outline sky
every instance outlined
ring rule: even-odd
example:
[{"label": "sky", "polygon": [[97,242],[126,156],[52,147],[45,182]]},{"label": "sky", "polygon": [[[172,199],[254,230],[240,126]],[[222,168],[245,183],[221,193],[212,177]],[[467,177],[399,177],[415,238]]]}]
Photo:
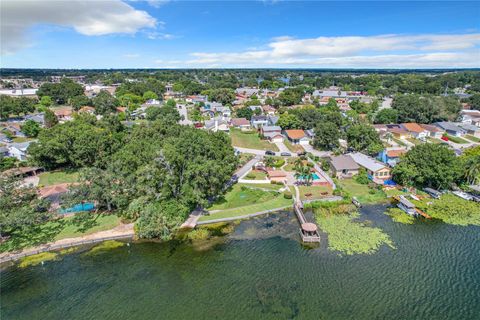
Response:
[{"label": "sky", "polygon": [[309,1],[185,1],[151,0],[0,0],[0,7],[0,67],[6,68],[400,68],[480,68],[480,2],[388,1],[339,1],[331,2]]}]

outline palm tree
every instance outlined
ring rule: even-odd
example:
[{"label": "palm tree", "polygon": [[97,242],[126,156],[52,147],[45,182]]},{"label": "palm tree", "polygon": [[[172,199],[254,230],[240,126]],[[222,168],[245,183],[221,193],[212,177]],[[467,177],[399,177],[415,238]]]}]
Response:
[{"label": "palm tree", "polygon": [[466,169],[464,173],[464,179],[470,184],[476,184],[478,181],[480,184],[480,156],[476,156],[478,157],[473,157],[467,160],[468,161],[464,164]]}]

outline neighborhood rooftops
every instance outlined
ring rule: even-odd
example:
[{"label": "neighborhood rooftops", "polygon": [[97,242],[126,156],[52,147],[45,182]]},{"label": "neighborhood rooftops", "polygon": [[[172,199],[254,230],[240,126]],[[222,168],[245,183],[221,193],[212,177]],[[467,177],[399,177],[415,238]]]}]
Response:
[{"label": "neighborhood rooftops", "polygon": [[296,130],[285,130],[285,132],[290,139],[297,140],[302,138],[305,137],[305,132],[302,130],[298,130],[294,129]]},{"label": "neighborhood rooftops", "polygon": [[339,155],[341,156],[332,157],[331,159],[331,163],[333,167],[334,167],[336,171],[347,170],[355,170],[359,169],[359,165],[355,162],[351,156],[347,155]]},{"label": "neighborhood rooftops", "polygon": [[383,164],[379,162],[368,156],[358,152],[353,153],[349,154],[356,163],[361,166],[373,172],[386,168],[387,167]]},{"label": "neighborhood rooftops", "polygon": [[451,122],[438,122],[434,124],[436,125],[436,126],[446,131],[457,132],[464,132],[466,131],[455,124]]},{"label": "neighborhood rooftops", "polygon": [[267,132],[273,132],[277,131],[280,132],[282,130],[280,126],[263,126],[262,128],[262,132],[266,133]]},{"label": "neighborhood rooftops", "polygon": [[387,150],[387,155],[389,158],[393,158],[398,157],[406,153],[406,150],[404,149],[394,149],[392,150]]},{"label": "neighborhood rooftops", "polygon": [[426,130],[419,125],[420,124],[414,123],[402,123],[402,125],[407,131],[411,132],[420,133],[425,131]]},{"label": "neighborhood rooftops", "polygon": [[232,118],[231,121],[232,125],[235,126],[249,126],[250,124],[250,122],[245,118]]}]

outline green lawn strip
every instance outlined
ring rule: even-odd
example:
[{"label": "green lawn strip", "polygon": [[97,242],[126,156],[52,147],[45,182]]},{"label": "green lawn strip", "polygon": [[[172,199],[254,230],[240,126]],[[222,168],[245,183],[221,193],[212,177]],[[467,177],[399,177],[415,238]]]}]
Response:
[{"label": "green lawn strip", "polygon": [[337,181],[339,186],[348,193],[349,196],[355,196],[360,203],[364,204],[368,204],[384,202],[386,201],[386,194],[382,190],[372,189],[369,188],[368,185],[364,185],[357,182],[353,179],[345,179]]},{"label": "green lawn strip", "polygon": [[406,140],[414,144],[414,145],[418,145],[421,144],[421,141],[417,140],[419,139],[411,138],[407,138]]},{"label": "green lawn strip", "polygon": [[251,188],[242,184],[236,184],[221,198],[216,201],[208,210],[210,211],[215,210],[221,210],[235,208],[239,207],[253,204],[270,200],[276,197],[276,193],[274,192],[263,191],[263,190]]},{"label": "green lawn strip", "polygon": [[86,235],[100,231],[108,230],[114,228],[120,223],[120,219],[115,215],[98,215],[92,214],[90,219],[82,219],[82,221],[74,225],[74,217],[72,216],[50,221],[44,224],[35,226],[15,233],[6,241],[0,245],[0,252],[16,250],[62,239],[76,237]]},{"label": "green lawn strip", "polygon": [[203,216],[198,220],[203,221],[207,221],[216,219],[227,218],[242,216],[259,212],[280,208],[288,207],[293,205],[292,200],[284,198],[283,194],[280,193],[272,199],[263,202],[245,206],[223,210],[213,213],[207,216]]},{"label": "green lawn strip", "polygon": [[232,128],[230,131],[230,136],[232,141],[232,145],[238,147],[248,148],[253,149],[266,150],[279,151],[276,145],[268,142],[268,141],[260,139],[257,132],[242,132],[241,130]]},{"label": "green lawn strip", "polygon": [[285,146],[290,150],[290,152],[296,153],[303,152],[305,151],[303,147],[301,145],[297,144],[296,145],[292,144],[289,140],[285,139],[284,142]]},{"label": "green lawn strip", "polygon": [[398,144],[402,146],[406,146],[406,144],[402,141],[396,138],[392,138],[392,140],[396,142]]},{"label": "green lawn strip", "polygon": [[478,138],[474,136],[470,135],[466,135],[465,138],[473,142],[480,142],[480,138]]},{"label": "green lawn strip", "polygon": [[460,144],[465,144],[469,143],[468,141],[459,137],[457,137],[449,135],[445,135],[449,140],[455,143]]},{"label": "green lawn strip", "polygon": [[[332,188],[328,186],[306,186],[300,185],[302,186],[298,186],[300,192],[300,196],[301,200],[311,200],[324,198],[332,195]],[[325,192],[329,193],[327,194],[329,195],[323,195],[321,194]],[[311,194],[311,195],[307,197],[306,194]]]},{"label": "green lawn strip", "polygon": [[[322,207],[314,209],[316,221],[320,229],[328,234],[328,246],[330,250],[339,252],[347,255],[360,254],[371,254],[376,252],[382,245],[386,245],[392,248],[395,248],[393,243],[388,234],[379,228],[369,226],[365,223],[354,220],[359,217],[359,213],[353,210],[352,205],[332,203],[322,203]],[[349,210],[351,213],[347,213]]]},{"label": "green lawn strip", "polygon": [[39,177],[40,178],[39,185],[48,186],[63,183],[73,183],[78,181],[78,172],[74,171],[54,171],[50,172],[45,172],[40,174]]},{"label": "green lawn strip", "polygon": [[26,137],[13,137],[12,140],[15,143],[21,143],[26,142],[32,140],[32,138]]},{"label": "green lawn strip", "polygon": [[445,141],[435,138],[428,137],[426,138],[428,142],[429,141],[436,144],[446,143]]},{"label": "green lawn strip", "polygon": [[251,183],[253,184],[244,183],[243,186],[254,189],[263,189],[275,191],[279,191],[280,189],[284,187],[284,185],[282,184],[274,184],[268,183],[270,184],[264,183],[266,184]]}]

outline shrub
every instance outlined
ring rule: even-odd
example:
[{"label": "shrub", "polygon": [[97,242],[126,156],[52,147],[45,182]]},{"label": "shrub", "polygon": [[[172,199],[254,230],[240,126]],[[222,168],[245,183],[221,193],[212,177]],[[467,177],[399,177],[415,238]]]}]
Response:
[{"label": "shrub", "polygon": [[255,179],[255,175],[251,173],[250,173],[245,176],[249,179]]},{"label": "shrub", "polygon": [[289,191],[285,191],[283,194],[284,198],[287,199],[292,199],[293,196],[291,192]]}]

